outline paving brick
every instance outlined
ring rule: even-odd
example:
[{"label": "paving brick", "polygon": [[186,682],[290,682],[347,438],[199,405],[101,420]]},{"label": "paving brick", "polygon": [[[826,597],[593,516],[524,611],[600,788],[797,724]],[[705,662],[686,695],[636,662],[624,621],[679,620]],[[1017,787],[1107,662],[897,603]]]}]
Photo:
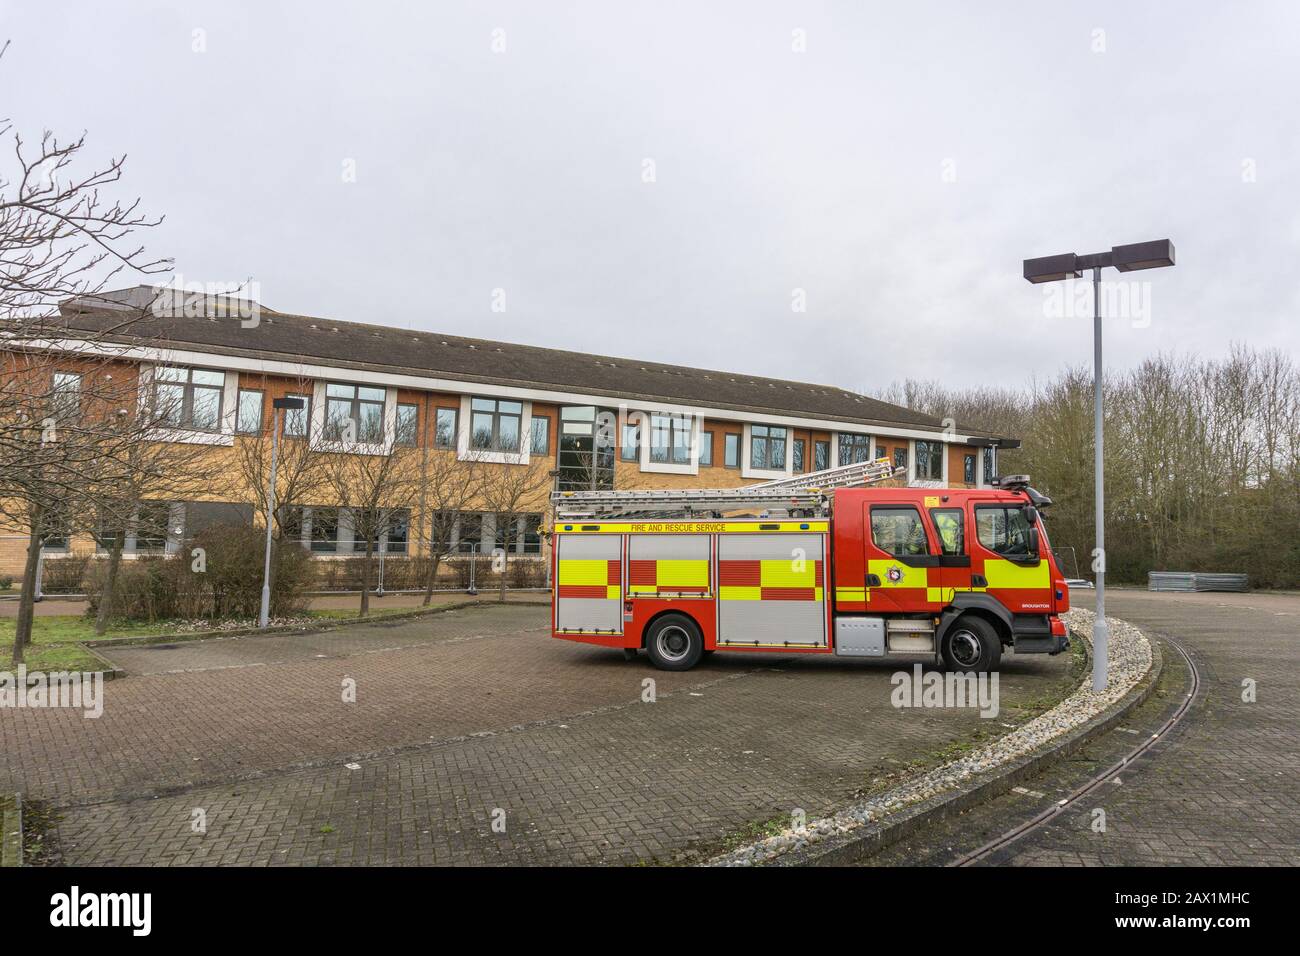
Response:
[{"label": "paving brick", "polygon": [[[635,863],[701,853],[738,828],[804,808],[811,816],[845,802],[872,779],[1026,716],[1017,708],[1069,688],[1068,657],[1004,657],[999,720],[981,720],[974,710],[895,710],[889,702],[894,665],[804,657],[772,658],[720,653],[690,673],[664,673],[613,652],[550,639],[545,608],[489,607],[409,622],[357,625],[295,644],[276,638],[207,642],[148,652],[155,673],[108,683],[104,717],[90,721],[68,711],[0,712],[0,789],[12,787],[56,805],[60,815],[57,837],[65,862],[77,864],[486,864]],[[342,677],[357,679],[357,703],[341,702]],[[207,811],[207,834],[190,832],[192,809]],[[641,703],[642,679],[656,680],[658,703]],[[493,832],[492,813],[505,810],[506,833]]]}]

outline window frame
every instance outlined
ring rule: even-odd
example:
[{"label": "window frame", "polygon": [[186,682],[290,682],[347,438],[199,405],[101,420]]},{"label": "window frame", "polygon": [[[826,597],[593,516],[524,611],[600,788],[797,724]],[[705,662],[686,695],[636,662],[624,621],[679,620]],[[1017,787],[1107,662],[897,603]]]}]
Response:
[{"label": "window frame", "polygon": [[[459,554],[482,553],[483,529],[484,513],[462,511],[457,515],[456,532],[456,541],[454,551]],[[471,521],[475,529],[476,536],[471,539],[465,536],[467,518]],[[464,546],[468,541],[478,546],[471,551]]]},{"label": "window frame", "polygon": [[626,462],[638,462],[640,458],[640,446],[641,422],[624,422],[620,428],[619,460]]},{"label": "window frame", "polygon": [[[508,454],[520,454],[523,449],[523,428],[524,402],[520,400],[495,398],[483,396],[469,396],[470,428],[468,438],[468,446],[471,451]],[[479,445],[475,421],[481,415],[490,416],[491,429],[488,445]],[[516,427],[515,433],[516,439],[512,448],[501,444],[501,423],[507,419],[514,420]],[[493,409],[475,408],[476,403],[491,403]],[[518,412],[501,409],[503,405],[518,406]]]},{"label": "window frame", "polygon": [[[549,455],[550,418],[543,415],[533,415],[530,421],[529,434],[529,455]],[[537,440],[539,425],[541,430],[541,437],[540,448]]]},{"label": "window frame", "polygon": [[[298,393],[289,393],[284,397],[300,400],[304,402],[302,409],[285,409],[282,435],[287,438],[306,438],[310,437],[311,425],[312,395]],[[302,423],[302,431],[290,430],[290,423],[300,419]]]},{"label": "window frame", "polygon": [[814,443],[814,472],[828,470],[831,466],[831,440],[816,440]]},{"label": "window frame", "polygon": [[[227,370],[199,366],[177,365],[158,365],[153,368],[150,382],[153,413],[157,414],[159,407],[159,394],[162,388],[179,388],[181,392],[181,402],[178,420],[162,419],[157,422],[158,426],[206,433],[219,434],[222,430],[222,424],[225,411],[224,395],[227,382]],[[216,412],[214,422],[211,426],[194,424],[194,401],[196,392],[200,391],[204,394],[214,392],[216,396]],[[221,375],[220,385],[193,382],[196,372]],[[176,371],[186,373],[183,381],[159,377],[161,372]]]},{"label": "window frame", "polygon": [[[914,477],[919,480],[926,480],[943,481],[945,472],[944,461],[946,454],[946,445],[942,442],[918,439],[914,441],[915,450]],[[923,458],[922,451],[922,445],[926,449],[924,458],[927,466],[937,463],[937,475],[933,473],[936,469],[932,467],[927,467],[927,474],[922,474],[920,469]]]},{"label": "window frame", "polygon": [[[663,465],[688,465],[690,461],[691,432],[693,428],[692,417],[667,413],[652,413],[649,417],[649,432],[650,438],[647,450],[648,463]],[[660,435],[666,437],[667,443],[663,445],[656,444]],[[659,447],[663,449],[660,457]]]},{"label": "window frame", "polygon": [[[308,547],[313,554],[336,554],[345,553],[341,551],[343,524],[343,514],[345,509],[337,507],[318,507],[312,506],[310,516],[310,529],[307,535]],[[321,525],[320,519],[323,514],[332,517],[333,534],[332,538],[321,538],[318,534]],[[322,546],[331,542],[333,546]]]},{"label": "window frame", "polygon": [[743,435],[738,432],[725,432],[724,437],[724,468],[741,469],[741,448],[743,441]]},{"label": "window frame", "polygon": [[[396,404],[394,427],[394,444],[403,447],[418,447],[420,434],[420,407],[418,403],[400,403]],[[410,429],[409,440],[403,440],[403,429],[402,414],[404,409],[409,409],[414,415]]]},{"label": "window frame", "polygon": [[[325,414],[323,424],[323,434],[325,441],[342,443],[345,439],[345,427],[342,422],[349,420],[354,423],[354,438],[351,444],[366,445],[383,444],[386,437],[385,417],[387,402],[387,389],[382,386],[366,385],[355,383],[326,381],[324,389]],[[363,434],[363,409],[378,408],[378,435]],[[334,405],[345,402],[348,406],[348,414],[336,423],[332,410]],[[382,398],[362,397],[363,388],[381,393]],[[331,389],[345,389],[351,392],[350,396],[331,394]]]},{"label": "window frame", "polygon": [[[784,471],[786,466],[786,455],[790,438],[790,430],[785,426],[761,424],[750,424],[749,468],[753,471]],[[764,452],[762,461],[757,460],[755,453],[761,441]],[[780,462],[775,462],[775,451],[780,448]],[[761,435],[758,429],[762,429]]]},{"label": "window frame", "polygon": [[[838,451],[837,456],[840,467],[872,461],[871,452],[872,439],[870,435],[864,434],[839,432],[837,441]],[[864,457],[856,458],[847,458],[846,453],[860,450],[865,452]]]},{"label": "window frame", "polygon": [[[455,407],[443,406],[436,406],[435,411],[435,430],[433,448],[443,450],[455,450],[457,446],[457,440],[459,409]],[[450,429],[445,438],[442,425],[443,415],[450,416]]]},{"label": "window frame", "polygon": [[[924,557],[932,556],[931,544],[927,530],[919,508],[912,504],[883,504],[871,506],[869,516],[871,544],[875,549],[897,559]],[[919,528],[925,544],[925,551],[913,553],[893,551],[881,544],[877,536],[876,518],[878,514],[882,516],[892,512],[908,512],[915,517],[915,528]]]},{"label": "window frame", "polygon": [[[235,419],[235,435],[257,435],[262,431],[263,427],[265,407],[265,395],[264,390],[239,388],[237,393]],[[246,395],[257,395],[257,421],[255,427],[246,430],[243,426],[244,400]]]},{"label": "window frame", "polygon": [[57,420],[67,416],[74,419],[80,417],[84,378],[81,373],[56,370],[51,375],[50,407]]},{"label": "window frame", "polygon": [[[960,556],[968,553],[965,535],[965,509],[961,507],[939,507],[928,509],[931,521],[936,533],[940,556]],[[937,516],[955,514],[957,518],[958,541],[956,550],[949,550]]]},{"label": "window frame", "polygon": [[[1029,537],[1028,530],[1036,527],[1026,516],[1027,505],[997,502],[995,503],[976,503],[974,507],[974,521],[976,533],[976,540],[984,550],[1001,558],[1014,561],[1027,562],[1039,559],[1041,555],[1042,545],[1040,541],[1040,554],[1029,551]],[[985,541],[980,519],[982,512],[1017,512],[1025,521],[1024,552],[1001,550]],[[1003,532],[1010,541],[1010,521]]]}]

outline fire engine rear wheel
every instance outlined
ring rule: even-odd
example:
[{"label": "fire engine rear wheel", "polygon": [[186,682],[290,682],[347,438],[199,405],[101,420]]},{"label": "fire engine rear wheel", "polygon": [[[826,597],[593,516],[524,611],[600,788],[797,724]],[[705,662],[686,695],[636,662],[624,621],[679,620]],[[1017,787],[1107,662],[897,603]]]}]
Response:
[{"label": "fire engine rear wheel", "polygon": [[695,622],[685,615],[669,614],[657,620],[652,626],[646,638],[646,649],[651,662],[659,669],[676,671],[687,670],[695,666],[701,658],[703,650],[703,638]]},{"label": "fire engine rear wheel", "polygon": [[988,672],[999,667],[1001,652],[1001,642],[996,630],[989,622],[975,615],[964,615],[952,624],[944,635],[942,644],[943,658],[948,669],[961,672]]}]

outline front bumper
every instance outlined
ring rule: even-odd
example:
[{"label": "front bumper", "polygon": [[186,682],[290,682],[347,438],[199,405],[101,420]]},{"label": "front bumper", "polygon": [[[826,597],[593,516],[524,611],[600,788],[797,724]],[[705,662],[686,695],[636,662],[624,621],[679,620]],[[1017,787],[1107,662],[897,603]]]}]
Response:
[{"label": "front bumper", "polygon": [[1070,647],[1066,625],[1057,615],[1043,616],[1019,615],[1013,619],[1012,632],[1013,646],[1016,653],[1045,653],[1051,655],[1059,654]]}]

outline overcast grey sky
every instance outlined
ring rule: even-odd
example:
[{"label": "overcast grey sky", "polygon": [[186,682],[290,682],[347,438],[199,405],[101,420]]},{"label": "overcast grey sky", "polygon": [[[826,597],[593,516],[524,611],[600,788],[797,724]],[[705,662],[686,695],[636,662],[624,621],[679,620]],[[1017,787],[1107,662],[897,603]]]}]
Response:
[{"label": "overcast grey sky", "polygon": [[[0,36],[13,42],[0,67],[0,111],[27,134],[88,132],[95,157],[128,153],[127,188],[168,219],[148,240],[188,281],[256,280],[264,303],[277,309],[872,389],[904,377],[1014,385],[1091,359],[1088,301],[1068,315],[1020,277],[1022,258],[1169,236],[1178,248],[1177,268],[1144,273],[1125,317],[1108,323],[1108,361],[1120,367],[1167,348],[1221,355],[1233,340],[1296,351],[1300,230],[1300,3],[701,3],[534,0],[517,3],[85,3],[0,0]],[[505,313],[492,311],[494,289],[505,289]]]}]

